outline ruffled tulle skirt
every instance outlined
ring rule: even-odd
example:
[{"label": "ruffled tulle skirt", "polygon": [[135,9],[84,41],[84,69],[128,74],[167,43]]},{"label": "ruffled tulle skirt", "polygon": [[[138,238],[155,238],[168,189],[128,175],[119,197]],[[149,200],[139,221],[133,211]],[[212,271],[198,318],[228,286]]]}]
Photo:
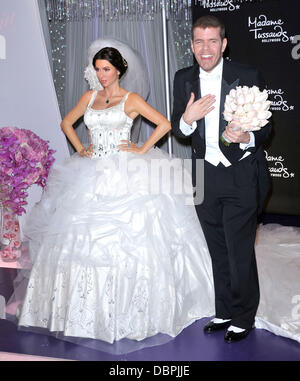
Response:
[{"label": "ruffled tulle skirt", "polygon": [[256,246],[255,246],[258,270],[260,289],[260,302],[256,316],[255,326],[258,328],[263,328],[275,334],[295,340],[300,342],[300,227],[284,226],[277,224],[259,225],[257,231]]},{"label": "ruffled tulle skirt", "polygon": [[74,155],[62,165],[55,166],[49,177],[46,190],[40,202],[34,207],[27,222],[24,234],[29,241],[29,248],[33,264],[28,283],[25,297],[19,312],[19,326],[44,328],[51,332],[59,332],[65,336],[97,339],[110,343],[126,338],[139,341],[160,333],[174,337],[198,318],[214,315],[214,295],[211,262],[205,240],[192,203],[191,183],[188,171],[184,170],[180,159],[170,161],[167,155],[158,149],[152,149],[145,156],[122,152],[105,159],[90,159]]}]

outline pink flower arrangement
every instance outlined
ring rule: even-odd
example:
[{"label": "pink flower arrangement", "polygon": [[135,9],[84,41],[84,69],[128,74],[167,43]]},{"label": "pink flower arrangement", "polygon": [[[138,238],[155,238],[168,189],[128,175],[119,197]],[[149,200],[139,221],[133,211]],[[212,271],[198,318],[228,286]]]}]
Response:
[{"label": "pink flower arrangement", "polygon": [[27,211],[22,207],[27,204],[26,199],[28,195],[26,191],[31,185],[36,183],[44,189],[50,168],[55,160],[53,156],[54,150],[49,149],[48,141],[43,140],[30,130],[22,129],[15,127],[4,127],[0,129],[0,192],[2,205],[8,209],[12,210],[13,214],[20,215]]},{"label": "pink flower arrangement", "polygon": [[4,222],[3,226],[4,232],[2,236],[4,238],[8,241],[8,245],[4,249],[0,251],[1,257],[4,261],[14,261],[21,257],[21,252],[20,227],[16,215],[11,214],[7,213],[4,213]]}]

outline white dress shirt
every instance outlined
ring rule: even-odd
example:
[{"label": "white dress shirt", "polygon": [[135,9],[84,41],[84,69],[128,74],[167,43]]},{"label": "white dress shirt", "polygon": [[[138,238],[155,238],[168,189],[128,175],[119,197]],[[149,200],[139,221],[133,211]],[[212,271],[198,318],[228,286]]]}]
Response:
[{"label": "white dress shirt", "polygon": [[[220,149],[219,144],[219,125],[220,103],[221,89],[223,65],[223,57],[220,62],[211,72],[207,72],[200,68],[200,74],[199,72],[201,91],[201,97],[210,94],[215,95],[216,99],[215,103],[213,105],[214,109],[205,116],[205,131],[206,147],[205,160],[216,166],[221,162],[225,166],[227,167],[231,165],[230,161],[225,156]],[[191,126],[186,123],[181,116],[180,125],[179,127],[183,134],[187,136],[192,134],[197,127],[197,123],[195,120]],[[240,149],[245,150],[248,148],[255,146],[254,134],[250,131],[250,143],[240,143]],[[251,154],[250,152],[246,152],[240,160]]]}]

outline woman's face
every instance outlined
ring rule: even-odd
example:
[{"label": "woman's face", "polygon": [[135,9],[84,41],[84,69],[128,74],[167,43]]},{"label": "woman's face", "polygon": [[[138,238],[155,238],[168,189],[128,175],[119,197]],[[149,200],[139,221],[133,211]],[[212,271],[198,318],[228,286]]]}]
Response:
[{"label": "woman's face", "polygon": [[99,59],[95,61],[95,68],[97,76],[100,82],[103,87],[104,88],[109,86],[117,81],[119,77],[118,77],[120,73],[110,62],[106,60]]}]

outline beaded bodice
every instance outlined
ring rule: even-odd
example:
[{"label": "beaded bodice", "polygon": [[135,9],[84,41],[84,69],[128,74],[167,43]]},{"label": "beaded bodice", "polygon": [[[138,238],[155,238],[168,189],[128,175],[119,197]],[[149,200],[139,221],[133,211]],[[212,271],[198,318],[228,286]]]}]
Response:
[{"label": "beaded bodice", "polygon": [[97,158],[111,155],[111,154],[119,152],[118,145],[121,144],[121,140],[130,140],[130,134],[133,120],[127,116],[124,110],[124,106],[129,93],[124,96],[120,103],[105,109],[97,110],[92,108],[93,103],[97,95],[97,91],[95,91],[92,96],[84,116],[84,121],[89,130],[92,146],[93,144],[93,153],[92,158]]}]

